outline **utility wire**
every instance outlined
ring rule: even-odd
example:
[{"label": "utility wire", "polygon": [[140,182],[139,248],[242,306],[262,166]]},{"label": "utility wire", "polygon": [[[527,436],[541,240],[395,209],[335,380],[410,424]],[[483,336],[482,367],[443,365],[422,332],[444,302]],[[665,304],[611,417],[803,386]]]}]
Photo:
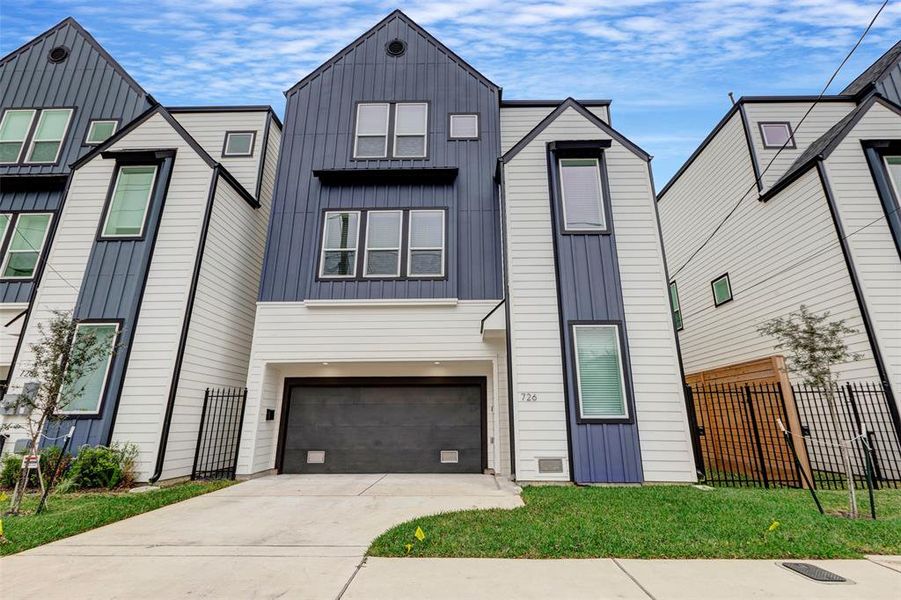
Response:
[{"label": "utility wire", "polygon": [[820,93],[800,120],[794,131],[773,156],[760,174],[755,178],[754,182],[702,243],[670,277],[670,282],[694,259],[722,228],[744,201],[759,184],[776,159],[794,138],[794,136],[819,102],[821,101],[829,87],[838,75],[841,70],[859,47],[881,13],[887,5],[890,0],[884,0],[864,31],[829,79]]}]

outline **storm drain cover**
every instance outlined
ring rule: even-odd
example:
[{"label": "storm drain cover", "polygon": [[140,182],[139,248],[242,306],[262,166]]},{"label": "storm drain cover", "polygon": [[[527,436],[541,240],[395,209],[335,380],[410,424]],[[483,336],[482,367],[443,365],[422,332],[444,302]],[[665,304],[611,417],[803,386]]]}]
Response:
[{"label": "storm drain cover", "polygon": [[794,562],[783,562],[782,565],[787,568],[809,578],[819,582],[838,583],[847,581],[845,578],[819,567],[808,563]]}]

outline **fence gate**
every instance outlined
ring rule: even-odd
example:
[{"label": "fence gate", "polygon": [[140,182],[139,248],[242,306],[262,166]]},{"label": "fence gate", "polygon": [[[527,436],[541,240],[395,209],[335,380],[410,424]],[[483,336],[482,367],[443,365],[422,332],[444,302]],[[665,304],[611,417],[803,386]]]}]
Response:
[{"label": "fence gate", "polygon": [[207,388],[205,395],[191,479],[234,479],[236,470],[247,392],[246,388]]}]

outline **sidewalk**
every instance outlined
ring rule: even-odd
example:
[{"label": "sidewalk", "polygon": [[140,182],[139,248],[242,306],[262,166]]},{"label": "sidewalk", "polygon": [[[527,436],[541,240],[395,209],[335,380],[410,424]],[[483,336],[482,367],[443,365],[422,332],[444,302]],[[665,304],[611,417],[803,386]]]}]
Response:
[{"label": "sidewalk", "polygon": [[339,598],[343,600],[373,600],[395,598],[415,598],[419,600],[483,599],[498,600],[513,598],[524,600],[554,598],[569,600],[589,599],[660,600],[714,600],[750,598],[764,600],[898,600],[901,596],[901,556],[891,557],[872,557],[868,560],[815,560],[799,561],[813,564],[848,579],[846,583],[821,583],[810,580],[781,566],[782,561],[766,560],[648,560],[614,559],[558,560],[447,559],[409,559],[367,558]]}]

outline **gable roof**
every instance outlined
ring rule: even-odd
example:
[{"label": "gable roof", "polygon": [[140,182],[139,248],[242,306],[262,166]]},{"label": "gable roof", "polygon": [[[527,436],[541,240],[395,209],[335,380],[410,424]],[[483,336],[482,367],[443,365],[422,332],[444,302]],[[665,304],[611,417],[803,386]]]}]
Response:
[{"label": "gable roof", "polygon": [[828,157],[874,104],[878,103],[901,115],[901,107],[877,94],[870,97],[855,108],[812,143],[806,149],[768,191],[761,195],[760,199],[765,202],[797,179],[815,163]]},{"label": "gable roof", "polygon": [[867,90],[869,86],[878,82],[882,79],[891,68],[895,66],[901,58],[901,41],[898,41],[878,59],[848,85],[841,93],[844,94],[855,95]]},{"label": "gable roof", "polygon": [[560,103],[557,107],[505,153],[501,158],[501,162],[506,163],[513,159],[518,153],[530,143],[566,110],[572,108],[596,126],[602,130],[643,160],[651,161],[650,155],[598,117],[577,101],[571,97]]},{"label": "gable roof", "polygon": [[441,42],[400,10],[396,9],[333,56],[286,91],[286,96],[303,87],[313,79],[354,51],[360,45],[394,20],[400,20],[431,43],[451,60],[489,87],[499,91],[500,87],[491,81]]},{"label": "gable roof", "polygon": [[153,103],[152,98],[104,48],[97,41],[91,34],[72,17],[67,17],[52,27],[1,58],[0,59],[0,67],[35,46],[39,45],[47,38],[55,34],[66,27],[70,27],[80,34],[85,40],[138,94],[150,98]]}]

